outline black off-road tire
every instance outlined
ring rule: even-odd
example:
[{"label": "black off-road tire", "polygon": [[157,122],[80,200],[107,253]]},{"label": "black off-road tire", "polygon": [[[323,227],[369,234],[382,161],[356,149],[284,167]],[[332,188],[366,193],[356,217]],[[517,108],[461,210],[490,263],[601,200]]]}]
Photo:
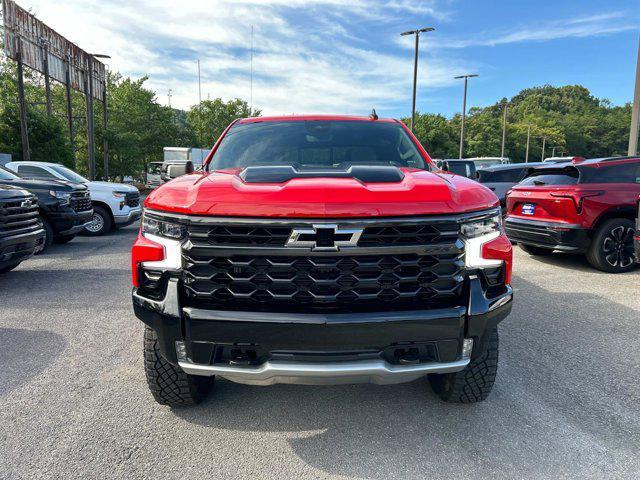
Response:
[{"label": "black off-road tire", "polygon": [[160,354],[156,332],[149,327],[145,327],[144,338],[144,367],[149,388],[155,399],[160,404],[175,407],[191,406],[199,403],[205,399],[213,384],[213,377],[205,377],[188,375],[184,371],[165,360]]},{"label": "black off-road tire", "polygon": [[[606,221],[597,229],[592,239],[586,258],[593,267],[599,270],[610,273],[621,273],[629,271],[637,267],[634,257],[633,233],[635,226],[633,221],[625,218],[615,218]],[[616,242],[620,242],[623,244],[622,251],[617,250]],[[616,256],[619,252],[620,256]]]},{"label": "black off-road tire", "polygon": [[550,255],[554,252],[552,249],[541,247],[530,245],[519,243],[520,248],[524,251],[530,255],[535,256],[543,256]]},{"label": "black off-road tire", "polygon": [[55,234],[51,225],[46,219],[41,217],[42,224],[45,231],[45,236],[43,242],[42,248],[34,253],[37,255],[41,254],[44,252],[51,246],[54,240]]},{"label": "black off-road tire", "polygon": [[475,403],[485,400],[492,390],[497,374],[499,341],[497,326],[490,333],[486,352],[481,356],[475,359],[462,371],[446,374],[429,374],[429,380],[434,391],[443,401],[453,403]]}]

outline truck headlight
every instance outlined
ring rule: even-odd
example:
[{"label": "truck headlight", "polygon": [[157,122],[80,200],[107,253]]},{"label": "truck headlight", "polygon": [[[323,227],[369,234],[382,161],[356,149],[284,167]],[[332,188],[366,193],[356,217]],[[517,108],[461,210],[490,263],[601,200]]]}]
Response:
[{"label": "truck headlight", "polygon": [[185,237],[186,233],[186,227],[180,224],[163,220],[161,220],[143,215],[142,224],[142,231],[143,235],[149,234],[172,239],[181,239]]},{"label": "truck headlight", "polygon": [[475,220],[471,220],[462,224],[461,229],[465,245],[465,264],[467,268],[497,267],[503,264],[503,259],[489,258],[483,255],[483,246],[499,237],[503,234],[502,221],[500,210],[496,210],[485,217]]},{"label": "truck headlight", "polygon": [[66,204],[70,203],[71,193],[67,191],[51,190],[50,189],[49,194],[53,197],[59,199],[61,204]]}]

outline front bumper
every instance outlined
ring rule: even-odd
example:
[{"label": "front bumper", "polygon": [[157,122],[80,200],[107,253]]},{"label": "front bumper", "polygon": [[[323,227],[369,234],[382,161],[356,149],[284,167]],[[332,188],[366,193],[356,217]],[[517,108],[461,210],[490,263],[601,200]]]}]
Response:
[{"label": "front bumper", "polygon": [[55,234],[60,235],[73,235],[82,231],[85,227],[91,223],[93,214],[93,209],[77,212],[69,208],[68,210],[53,212],[49,212],[47,216],[54,230]]},{"label": "front bumper", "polygon": [[[495,298],[487,298],[479,278],[473,274],[468,280],[468,304],[453,308],[428,310],[363,313],[299,314],[207,310],[180,306],[179,279],[169,278],[165,299],[152,300],[132,291],[135,315],[157,332],[161,353],[168,361],[179,366],[188,374],[209,376],[217,375],[239,383],[262,385],[278,383],[325,384],[370,382],[381,384],[392,384],[410,381],[430,373],[447,373],[464,369],[471,359],[483,354],[486,346],[487,333],[510,313],[513,290],[509,287]],[[413,349],[431,352],[430,357],[412,362],[395,361],[387,353]],[[223,352],[229,349],[258,352],[256,360],[242,364],[223,358]],[[473,338],[474,346],[470,356],[461,355],[464,338]]]},{"label": "front bumper", "polygon": [[40,228],[34,231],[8,237],[0,238],[0,269],[23,261],[32,256],[35,252],[38,246],[43,244],[45,236],[44,228]]},{"label": "front bumper", "polygon": [[128,213],[124,215],[114,215],[114,222],[117,226],[122,227],[129,225],[140,219],[142,212],[142,207],[136,207],[131,209],[130,209]]},{"label": "front bumper", "polygon": [[539,247],[568,252],[583,253],[587,251],[590,243],[589,230],[585,229],[580,225],[524,219],[511,217],[507,217],[505,221],[505,231],[510,240],[520,243]]}]

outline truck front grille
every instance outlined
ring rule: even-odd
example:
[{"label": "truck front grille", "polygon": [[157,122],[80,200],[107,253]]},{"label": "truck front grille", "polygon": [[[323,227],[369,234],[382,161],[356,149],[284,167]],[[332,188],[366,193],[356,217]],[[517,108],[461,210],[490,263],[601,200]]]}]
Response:
[{"label": "truck front grille", "polygon": [[33,196],[23,197],[0,200],[0,237],[5,237],[33,232],[41,228],[41,222],[39,218],[37,199]]},{"label": "truck front grille", "polygon": [[[271,311],[321,310],[334,311],[366,311],[449,307],[461,305],[464,281],[464,244],[459,237],[459,222],[451,216],[441,220],[434,219],[382,220],[339,220],[263,221],[209,222],[198,219],[187,224],[188,238],[183,247],[183,283],[184,300],[188,305],[202,308]],[[357,227],[363,230],[356,246],[335,251],[315,251],[304,248],[290,248],[285,246],[294,229],[309,227],[318,224],[338,224],[340,229]]]},{"label": "truck front grille", "polygon": [[72,192],[70,201],[70,205],[73,210],[77,212],[87,211],[92,209],[92,204],[89,191],[80,191],[78,192]]},{"label": "truck front grille", "polygon": [[126,205],[132,208],[138,207],[140,203],[140,196],[139,192],[127,192],[125,196],[125,201]]}]

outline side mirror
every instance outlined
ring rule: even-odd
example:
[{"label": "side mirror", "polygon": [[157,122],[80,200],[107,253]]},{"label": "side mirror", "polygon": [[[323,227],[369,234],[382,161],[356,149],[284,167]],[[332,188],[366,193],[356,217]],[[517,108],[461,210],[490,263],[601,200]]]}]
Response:
[{"label": "side mirror", "polygon": [[191,161],[187,161],[187,162],[179,164],[170,164],[166,166],[166,171],[164,167],[162,172],[161,177],[163,181],[167,181],[178,177],[187,174],[193,173],[194,169],[193,163]]}]

